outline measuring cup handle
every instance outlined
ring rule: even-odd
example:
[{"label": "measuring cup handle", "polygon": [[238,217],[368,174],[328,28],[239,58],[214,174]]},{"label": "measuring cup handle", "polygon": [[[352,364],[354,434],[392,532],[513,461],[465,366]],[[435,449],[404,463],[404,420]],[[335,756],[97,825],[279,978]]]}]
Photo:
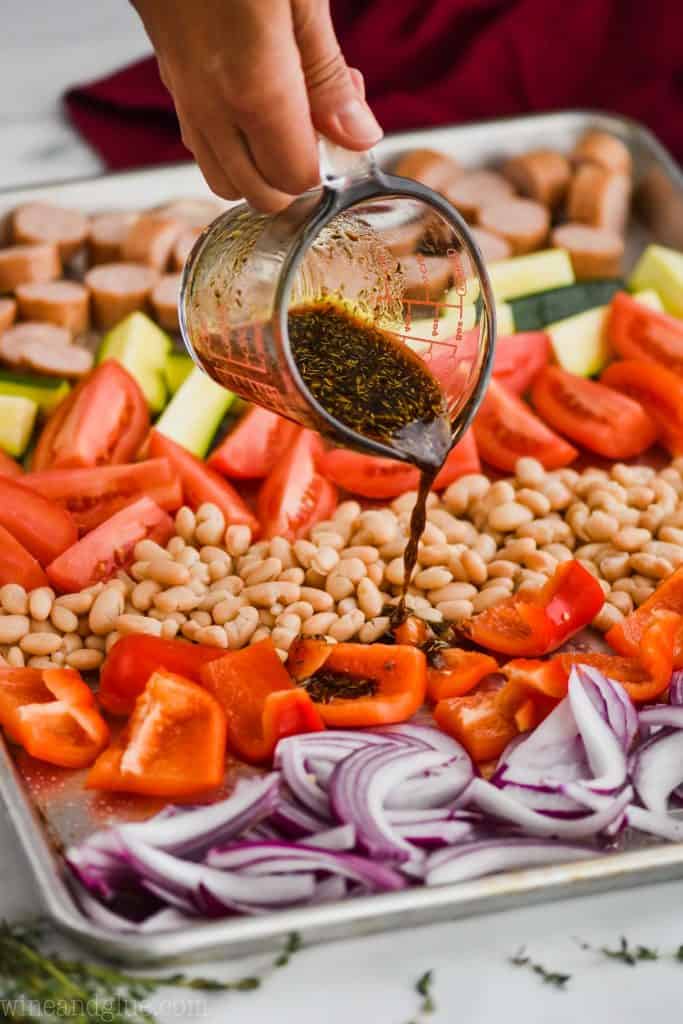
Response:
[{"label": "measuring cup handle", "polygon": [[372,150],[356,152],[344,148],[319,135],[318,140],[321,182],[326,187],[336,189],[343,187],[353,180],[373,175],[376,168],[375,158]]}]

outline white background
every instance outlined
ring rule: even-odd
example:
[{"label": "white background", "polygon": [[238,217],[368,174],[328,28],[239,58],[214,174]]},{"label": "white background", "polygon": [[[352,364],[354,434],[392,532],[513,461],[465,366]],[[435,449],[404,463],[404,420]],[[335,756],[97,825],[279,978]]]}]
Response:
[{"label": "white background", "polygon": [[[643,1024],[648,1013],[655,1013],[658,1022],[680,1022],[683,966],[673,961],[628,967],[579,950],[574,937],[616,946],[620,935],[670,952],[683,943],[682,883],[669,884],[345,942],[304,950],[286,969],[274,973],[260,992],[199,1000],[200,1020],[261,1024],[284,1020],[305,1024],[407,1024],[417,1016],[418,998],[413,992],[414,981],[427,969],[434,969],[437,1012],[427,1020],[437,1024],[456,1021],[471,1024],[593,1021]],[[132,9],[122,0],[5,0],[0,52],[0,187],[93,174],[100,168],[99,160],[73,134],[61,118],[59,96],[69,84],[95,78],[143,54],[149,47]],[[38,909],[32,882],[5,815],[0,808],[0,918],[31,914]],[[543,986],[533,974],[511,967],[506,960],[522,944],[547,967],[573,974],[565,992]],[[264,957],[245,962],[202,966],[201,971],[227,977],[253,972],[267,961]],[[164,1022],[186,1016],[180,992],[163,1013]]]}]

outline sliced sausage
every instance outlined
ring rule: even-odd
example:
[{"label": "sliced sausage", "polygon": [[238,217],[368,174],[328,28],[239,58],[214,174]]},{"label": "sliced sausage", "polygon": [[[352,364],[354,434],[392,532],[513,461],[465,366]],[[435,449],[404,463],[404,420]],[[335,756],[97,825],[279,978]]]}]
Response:
[{"label": "sliced sausage", "polygon": [[21,244],[30,244],[51,243],[57,246],[62,261],[68,261],[85,243],[88,233],[88,218],[78,210],[68,209],[41,202],[31,202],[18,207],[12,215],[12,231],[14,240]]},{"label": "sliced sausage", "polygon": [[513,197],[513,187],[502,175],[492,171],[482,170],[464,174],[445,190],[446,197],[465,219],[472,222],[476,221],[480,209],[498,201]]},{"label": "sliced sausage", "polygon": [[620,174],[630,175],[632,171],[632,161],[629,149],[621,140],[606,132],[594,130],[586,133],[579,141],[570,156],[575,164],[590,163],[597,165],[605,170]]},{"label": "sliced sausage", "polygon": [[463,169],[454,159],[431,149],[416,149],[403,154],[399,157],[393,169],[394,174],[419,182],[437,191],[441,191],[450,185],[463,174]]},{"label": "sliced sausage", "polygon": [[179,327],[178,314],[178,299],[180,288],[181,273],[163,275],[154,287],[151,294],[150,301],[156,318],[159,324],[167,330],[178,331]]},{"label": "sliced sausage", "polygon": [[606,228],[619,232],[623,232],[627,223],[630,203],[631,180],[627,175],[610,172],[595,164],[587,163],[580,166],[574,174],[569,191],[567,207],[568,220],[593,226]]},{"label": "sliced sausage", "polygon": [[15,290],[18,285],[31,282],[45,282],[54,280],[61,275],[61,264],[57,247],[51,244],[38,244],[34,245],[15,245],[0,250],[0,292],[10,292]]},{"label": "sliced sausage", "polygon": [[17,305],[16,300],[9,298],[0,298],[0,333],[12,325],[16,317]]},{"label": "sliced sausage", "polygon": [[111,212],[94,217],[91,222],[88,242],[91,262],[97,264],[119,261],[122,259],[122,249],[123,243],[133,225],[139,217],[139,213],[125,212]]},{"label": "sliced sausage", "polygon": [[42,322],[27,322],[11,327],[0,335],[0,360],[14,368],[25,369],[52,376],[67,377],[82,377],[93,367],[93,354],[78,345],[71,344],[71,334],[66,328]]},{"label": "sliced sausage", "polygon": [[173,247],[184,226],[181,221],[153,214],[143,214],[137,219],[129,230],[123,242],[121,250],[123,260],[145,264],[159,271],[165,270],[169,263]]},{"label": "sliced sausage", "polygon": [[481,250],[484,259],[487,263],[505,259],[512,255],[512,249],[509,243],[505,239],[482,228],[474,227],[471,232]]},{"label": "sliced sausage", "polygon": [[540,247],[547,237],[550,221],[549,213],[547,207],[530,199],[512,198],[490,204],[479,210],[479,223],[483,228],[501,236],[508,242],[514,255],[530,252]]},{"label": "sliced sausage", "polygon": [[172,257],[172,267],[177,270],[182,270],[196,240],[203,231],[203,227],[188,227],[179,236],[173,248]]},{"label": "sliced sausage", "polygon": [[116,324],[131,312],[145,309],[149,296],[158,276],[151,268],[137,263],[120,262],[100,265],[89,270],[84,278],[85,284],[91,291],[94,320],[101,328],[106,329]]},{"label": "sliced sausage", "polygon": [[553,208],[564,199],[571,177],[571,165],[563,154],[551,149],[537,149],[511,158],[503,165],[503,173],[521,195],[530,198]]},{"label": "sliced sausage", "polygon": [[404,299],[418,300],[439,300],[452,283],[453,278],[451,261],[446,257],[426,256],[420,255],[401,258],[401,267],[403,271],[405,283],[403,294]]},{"label": "sliced sausage", "polygon": [[600,278],[615,277],[619,275],[624,251],[624,240],[620,234],[605,228],[596,228],[581,224],[569,223],[554,229],[551,235],[552,246],[567,249],[577,279]]},{"label": "sliced sausage", "polygon": [[169,202],[152,212],[158,215],[181,221],[193,227],[204,228],[223,213],[226,209],[226,205],[215,200],[198,198],[184,198]]},{"label": "sliced sausage", "polygon": [[44,321],[66,328],[74,335],[80,334],[88,329],[90,297],[88,289],[81,284],[69,281],[57,281],[44,283],[30,283],[19,286],[15,292],[21,317],[27,320]]}]

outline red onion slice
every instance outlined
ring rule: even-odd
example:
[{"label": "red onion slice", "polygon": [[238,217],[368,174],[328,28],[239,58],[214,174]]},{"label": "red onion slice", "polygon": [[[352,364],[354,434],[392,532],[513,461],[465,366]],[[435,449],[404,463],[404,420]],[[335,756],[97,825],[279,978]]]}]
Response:
[{"label": "red onion slice", "polygon": [[683,730],[677,729],[671,732],[667,729],[655,734],[636,752],[632,761],[631,774],[636,791],[640,799],[647,809],[653,813],[663,815],[667,813],[670,795],[683,781]]},{"label": "red onion slice", "polygon": [[683,706],[679,705],[675,706],[663,704],[642,708],[639,714],[639,719],[641,726],[650,727],[659,726],[667,728],[683,729]]},{"label": "red onion slice", "polygon": [[675,818],[668,814],[660,814],[631,804],[626,811],[627,822],[631,827],[643,832],[676,842],[683,842],[683,820]]},{"label": "red onion slice", "polygon": [[604,699],[606,690],[609,684],[604,679],[605,687],[597,686],[594,679],[579,666],[574,666],[570,674],[568,688],[568,697],[572,712],[583,743],[591,770],[596,777],[583,783],[595,792],[614,793],[621,789],[626,782],[627,766],[623,745],[608,723],[596,708],[596,703],[591,697],[591,688]]},{"label": "red onion slice", "polygon": [[683,705],[683,670],[677,670],[672,675],[670,683],[669,698],[671,705],[679,706]]},{"label": "red onion slice", "polygon": [[520,838],[506,838],[480,841],[433,854],[427,860],[425,880],[426,885],[438,885],[470,880],[499,872],[550,864],[574,862],[596,856],[596,851],[588,847],[560,843],[550,840],[545,841]]}]

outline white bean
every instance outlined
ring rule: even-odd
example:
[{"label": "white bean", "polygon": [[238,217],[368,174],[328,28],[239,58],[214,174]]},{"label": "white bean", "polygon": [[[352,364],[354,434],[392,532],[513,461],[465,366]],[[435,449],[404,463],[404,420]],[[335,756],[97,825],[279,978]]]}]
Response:
[{"label": "white bean", "polygon": [[113,629],[115,620],[124,613],[125,601],[120,589],[109,585],[96,597],[89,614],[88,622],[91,632],[97,635],[105,635]]},{"label": "white bean", "polygon": [[7,644],[11,645],[17,643],[29,632],[30,624],[28,617],[24,615],[13,614],[9,615],[0,616],[0,644]]},{"label": "white bean", "polygon": [[28,611],[28,596],[24,587],[18,584],[10,583],[0,587],[0,601],[5,612],[16,615],[26,615]]},{"label": "white bean", "polygon": [[32,618],[40,621],[44,621],[48,619],[55,599],[55,593],[50,587],[43,587],[34,589],[28,596],[29,612]]}]

